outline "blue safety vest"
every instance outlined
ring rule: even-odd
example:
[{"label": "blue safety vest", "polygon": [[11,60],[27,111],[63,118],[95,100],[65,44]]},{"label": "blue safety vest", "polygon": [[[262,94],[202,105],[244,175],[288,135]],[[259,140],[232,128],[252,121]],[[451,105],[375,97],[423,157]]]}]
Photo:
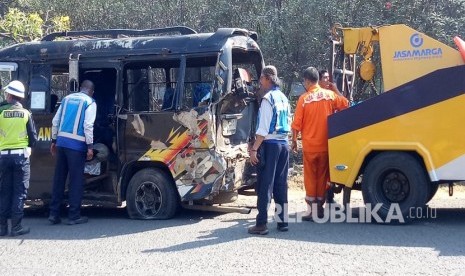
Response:
[{"label": "blue safety vest", "polygon": [[86,151],[87,147],[84,129],[85,112],[88,106],[90,106],[94,101],[93,99],[84,93],[80,92],[71,94],[64,98],[62,103],[61,114],[57,114],[60,118],[60,122],[58,126],[57,142],[56,143],[57,146],[69,148],[81,151]]},{"label": "blue safety vest", "polygon": [[273,89],[266,94],[263,98],[271,104],[273,112],[271,124],[270,125],[269,134],[286,134],[291,131],[291,127],[289,119],[290,113],[290,106],[287,97],[280,91],[278,87],[274,87]]}]

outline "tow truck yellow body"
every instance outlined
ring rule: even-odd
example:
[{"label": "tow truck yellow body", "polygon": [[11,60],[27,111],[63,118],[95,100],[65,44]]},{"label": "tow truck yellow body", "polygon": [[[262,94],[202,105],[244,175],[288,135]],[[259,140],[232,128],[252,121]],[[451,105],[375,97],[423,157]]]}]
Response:
[{"label": "tow truck yellow body", "polygon": [[[386,217],[390,204],[398,203],[403,215],[407,216],[412,207],[421,207],[433,197],[439,184],[465,180],[465,67],[461,52],[405,25],[389,25],[379,27],[353,28],[336,28],[334,33],[340,35],[333,40],[333,50],[332,71],[342,91],[355,104],[348,109],[337,113],[329,117],[329,145],[330,177],[332,182],[343,185],[348,189],[362,189],[365,203],[382,204],[381,215]],[[374,91],[374,95],[365,100],[367,93],[357,91],[357,87],[364,87]],[[344,53],[337,59],[337,49]],[[345,203],[350,199],[345,195]],[[336,65],[339,59],[339,69]]]}]

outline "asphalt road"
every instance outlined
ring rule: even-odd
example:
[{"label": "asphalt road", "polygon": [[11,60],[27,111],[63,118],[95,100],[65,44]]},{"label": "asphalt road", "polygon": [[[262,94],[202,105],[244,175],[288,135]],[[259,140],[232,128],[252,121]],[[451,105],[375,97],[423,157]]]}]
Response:
[{"label": "asphalt road", "polygon": [[[317,223],[311,222],[291,223],[289,233],[276,232],[274,221],[269,224],[270,232],[268,236],[251,236],[246,232],[247,227],[253,225],[256,209],[247,215],[233,213],[225,214],[213,212],[184,211],[171,220],[161,221],[141,221],[128,219],[124,208],[117,209],[85,208],[82,213],[90,217],[89,223],[81,225],[49,225],[44,210],[28,211],[23,224],[31,227],[31,233],[21,237],[9,237],[0,239],[0,275],[137,275],[180,274],[286,274],[295,275],[324,274],[409,275],[413,274],[432,275],[463,275],[465,271],[465,196],[460,194],[446,200],[444,194],[429,204],[433,208],[438,207],[436,218],[420,219],[408,225],[386,225],[347,223]],[[303,209],[302,192],[292,192],[290,198],[290,215]],[[254,198],[240,198],[238,205],[253,205]],[[359,195],[354,195],[354,206],[360,203]]]}]

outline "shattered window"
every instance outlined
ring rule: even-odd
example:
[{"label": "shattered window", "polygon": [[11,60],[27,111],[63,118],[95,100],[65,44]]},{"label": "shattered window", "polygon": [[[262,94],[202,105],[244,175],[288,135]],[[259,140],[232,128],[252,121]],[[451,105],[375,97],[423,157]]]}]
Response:
[{"label": "shattered window", "polygon": [[140,69],[128,69],[126,72],[127,88],[129,101],[129,111],[149,111],[150,96],[149,89],[148,71],[147,68],[142,68]]},{"label": "shattered window", "polygon": [[184,93],[183,106],[188,108],[197,107],[203,105],[208,105],[210,99],[211,93],[214,78],[215,66],[209,67],[190,67],[186,68],[186,71],[184,85]]},{"label": "shattered window", "polygon": [[166,72],[164,68],[157,68],[148,66],[150,67],[139,69],[130,69],[126,70],[126,87],[128,94],[128,100],[129,104],[128,107],[130,111],[160,111],[170,109],[173,105],[173,97],[175,89],[175,82],[169,82],[166,78]]},{"label": "shattered window", "polygon": [[127,64],[124,72],[123,95],[123,107],[128,109],[131,112],[149,112],[172,111],[176,108],[176,89],[177,77],[174,73],[174,70],[178,70],[181,61],[177,59],[170,59],[168,60],[156,60],[140,61]]},{"label": "shattered window", "polygon": [[[126,95],[127,109],[132,112],[153,111],[173,111],[176,107],[178,97],[176,89],[176,85],[180,78],[180,60],[168,60],[149,64],[134,64],[125,70],[125,83],[124,87]],[[205,58],[192,58],[187,60],[184,78],[184,86],[183,97],[181,100],[182,109],[190,108],[208,104],[210,99],[210,95],[214,79],[216,56]]]},{"label": "shattered window", "polygon": [[63,98],[69,93],[68,90],[68,80],[69,78],[67,73],[60,73],[52,72],[51,83],[50,104],[50,112],[52,113],[56,111]]},{"label": "shattered window", "polygon": [[171,89],[171,85],[166,83],[166,76],[165,69],[161,68],[150,68],[148,74],[149,72],[148,79],[149,83],[150,105],[150,111],[160,111],[165,107],[171,103],[164,103],[164,97],[167,90]]},{"label": "shattered window", "polygon": [[251,85],[251,89],[254,88],[258,88],[259,86],[259,77],[257,73],[257,70],[254,64],[250,64],[250,63],[248,64],[234,64],[233,67],[233,72],[237,69],[241,68],[246,70],[250,75],[252,80]]},{"label": "shattered window", "polygon": [[259,77],[261,72],[263,59],[260,53],[256,51],[246,51],[246,52],[238,50],[233,50],[232,57],[232,66],[233,72],[240,68],[246,70],[249,74],[251,78],[251,82],[250,84],[249,91],[253,91],[259,87]]},{"label": "shattered window", "polygon": [[51,89],[51,94],[54,94],[58,97],[58,101],[62,101],[60,100],[65,97],[68,93],[68,74],[56,73],[52,72]]}]

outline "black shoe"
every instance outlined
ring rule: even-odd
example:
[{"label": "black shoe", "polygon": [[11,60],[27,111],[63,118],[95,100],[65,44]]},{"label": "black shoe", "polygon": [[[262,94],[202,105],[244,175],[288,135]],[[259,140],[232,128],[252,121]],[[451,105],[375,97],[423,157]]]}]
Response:
[{"label": "black shoe", "polygon": [[22,219],[22,218],[20,219],[11,219],[11,231],[10,235],[13,236],[17,236],[27,234],[30,232],[30,229],[26,227],[23,227],[21,223]]},{"label": "black shoe", "polygon": [[12,228],[11,232],[11,236],[17,236],[27,234],[30,232],[30,228],[26,228],[21,226],[13,228]]},{"label": "black shoe", "polygon": [[278,225],[277,228],[278,231],[283,232],[287,232],[289,230],[288,225]]},{"label": "black shoe", "polygon": [[80,218],[72,220],[68,220],[67,224],[69,225],[73,225],[86,223],[88,222],[88,218],[84,216],[81,216]]},{"label": "black shoe", "polygon": [[61,222],[61,218],[57,216],[53,216],[51,214],[48,218],[48,221],[53,225],[62,223]]}]

